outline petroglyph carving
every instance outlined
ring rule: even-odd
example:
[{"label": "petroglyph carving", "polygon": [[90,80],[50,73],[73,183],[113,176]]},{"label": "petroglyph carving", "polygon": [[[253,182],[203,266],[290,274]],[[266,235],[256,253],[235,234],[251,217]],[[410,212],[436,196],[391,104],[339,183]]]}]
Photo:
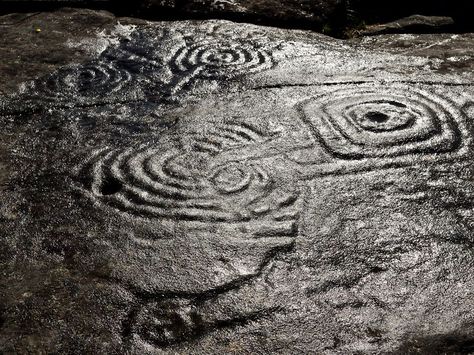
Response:
[{"label": "petroglyph carving", "polygon": [[309,124],[320,141],[331,154],[344,159],[353,159],[387,157],[395,157],[410,154],[422,154],[450,152],[454,151],[462,145],[462,137],[457,120],[461,114],[455,107],[446,100],[431,93],[414,88],[391,86],[368,86],[346,87],[305,102],[302,107],[305,119]]},{"label": "petroglyph carving", "polygon": [[[430,163],[460,158],[464,156],[470,141],[466,126],[465,114],[448,98],[440,95],[428,85],[419,86],[400,84],[365,84],[340,86],[325,93],[305,101],[298,106],[303,121],[307,124],[315,138],[316,146],[293,161],[308,165],[302,173],[302,178],[313,178],[321,175],[350,173],[360,171],[367,171],[379,168],[411,165],[422,162]],[[308,156],[312,154],[321,154],[321,149],[329,156],[322,162],[312,163]]]},{"label": "petroglyph carving", "polygon": [[249,232],[258,235],[276,234],[291,235],[295,233],[297,214],[295,206],[297,195],[294,191],[282,191],[278,189],[270,170],[254,161],[229,161],[220,158],[225,151],[264,141],[267,137],[247,124],[219,124],[207,133],[205,137],[196,133],[180,136],[166,137],[154,144],[139,145],[125,149],[105,150],[98,153],[80,171],[90,177],[90,184],[86,190],[93,198],[107,205],[126,213],[146,217],[175,219],[189,221],[234,223],[259,221],[257,225],[249,228]]},{"label": "petroglyph carving", "polygon": [[172,65],[176,71],[183,72],[192,72],[196,75],[203,78],[214,79],[225,77],[232,77],[259,71],[271,68],[273,64],[270,55],[265,51],[250,43],[242,43],[226,41],[224,42],[203,42],[180,48],[172,59]]},{"label": "petroglyph carving", "polygon": [[126,70],[122,68],[117,68],[113,63],[99,62],[91,62],[87,64],[70,66],[61,68],[44,78],[38,80],[33,84],[35,89],[42,100],[54,101],[61,100],[73,101],[84,98],[100,98],[111,93],[117,92],[124,88],[132,79],[131,74]]},{"label": "petroglyph carving", "polygon": [[131,330],[131,335],[153,346],[168,346],[175,343],[189,339],[199,334],[201,319],[199,314],[193,305],[186,300],[180,300],[176,301],[170,300],[162,302],[152,302],[141,309],[133,319],[134,323]]}]

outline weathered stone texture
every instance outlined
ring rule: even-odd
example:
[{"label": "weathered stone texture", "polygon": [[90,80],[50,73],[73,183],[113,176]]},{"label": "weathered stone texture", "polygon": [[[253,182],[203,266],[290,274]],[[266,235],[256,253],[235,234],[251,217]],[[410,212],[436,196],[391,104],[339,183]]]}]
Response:
[{"label": "weathered stone texture", "polygon": [[0,116],[0,353],[294,354],[298,353],[353,354],[464,354],[474,351],[473,166],[474,98],[471,35],[386,35],[343,42],[306,31],[290,31],[222,21],[182,21],[149,23],[113,18],[109,13],[70,10],[27,17],[5,16],[2,44],[9,52],[0,62],[2,72]]}]

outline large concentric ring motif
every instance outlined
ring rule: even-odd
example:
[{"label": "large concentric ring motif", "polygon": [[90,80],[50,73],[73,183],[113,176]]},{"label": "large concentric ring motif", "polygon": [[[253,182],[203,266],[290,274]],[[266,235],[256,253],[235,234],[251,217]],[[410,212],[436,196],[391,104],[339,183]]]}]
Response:
[{"label": "large concentric ring motif", "polygon": [[266,51],[255,44],[250,43],[227,41],[215,41],[211,42],[199,42],[188,46],[180,47],[172,59],[171,64],[175,71],[186,73],[195,73],[197,76],[208,79],[214,79],[234,77],[240,75],[248,74],[271,68],[273,64],[271,56]]},{"label": "large concentric ring motif", "polygon": [[341,159],[392,158],[410,155],[419,155],[447,153],[455,151],[463,145],[463,137],[459,123],[462,113],[451,104],[449,100],[442,97],[433,92],[406,85],[371,85],[349,85],[320,96],[305,101],[301,107],[304,119],[309,125],[321,144],[334,156]]},{"label": "large concentric ring motif", "polygon": [[[143,144],[123,149],[104,150],[98,153],[80,169],[79,176],[88,176],[86,189],[89,195],[102,204],[125,213],[142,217],[205,222],[248,222],[256,219],[275,218],[274,225],[268,224],[260,226],[262,232],[267,227],[280,233],[293,233],[296,213],[294,206],[296,199],[293,193],[278,192],[278,187],[267,168],[259,165],[257,161],[240,161],[220,159],[222,152],[260,142],[265,139],[264,135],[246,124],[219,124],[203,136],[197,133],[168,137],[160,142]],[[293,214],[288,210],[294,210]]]}]

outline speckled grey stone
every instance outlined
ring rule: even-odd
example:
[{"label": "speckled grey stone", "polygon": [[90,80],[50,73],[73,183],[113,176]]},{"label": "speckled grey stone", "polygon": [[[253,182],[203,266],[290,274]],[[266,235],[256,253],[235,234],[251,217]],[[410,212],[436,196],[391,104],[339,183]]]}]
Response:
[{"label": "speckled grey stone", "polygon": [[[2,58],[0,118],[0,353],[262,354],[468,354],[474,350],[473,247],[474,186],[472,161],[474,112],[471,35],[386,35],[343,42],[306,31],[293,31],[220,21],[140,22],[95,11],[93,26],[88,12],[69,10],[53,14],[42,13],[5,27],[4,38],[11,38],[9,58],[30,58],[30,73]],[[20,46],[24,35],[56,37],[49,47],[46,40]],[[85,21],[84,30],[73,36],[68,29],[71,16],[78,27]],[[29,34],[40,22],[43,31]],[[46,63],[55,57],[59,59],[50,67]]]}]

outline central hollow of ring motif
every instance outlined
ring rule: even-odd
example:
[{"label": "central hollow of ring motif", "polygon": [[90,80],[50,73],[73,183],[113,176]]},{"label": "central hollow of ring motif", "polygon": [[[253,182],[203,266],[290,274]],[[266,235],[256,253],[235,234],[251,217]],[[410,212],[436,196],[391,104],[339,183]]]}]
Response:
[{"label": "central hollow of ring motif", "polygon": [[394,101],[383,101],[372,101],[362,102],[357,105],[346,108],[346,115],[351,118],[353,123],[360,129],[377,133],[402,130],[414,125],[418,115],[405,105]]},{"label": "central hollow of ring motif", "polygon": [[245,166],[235,163],[231,163],[217,169],[210,179],[216,189],[222,192],[227,193],[233,193],[241,191],[245,189],[249,184],[252,178],[251,172],[247,170]]}]

